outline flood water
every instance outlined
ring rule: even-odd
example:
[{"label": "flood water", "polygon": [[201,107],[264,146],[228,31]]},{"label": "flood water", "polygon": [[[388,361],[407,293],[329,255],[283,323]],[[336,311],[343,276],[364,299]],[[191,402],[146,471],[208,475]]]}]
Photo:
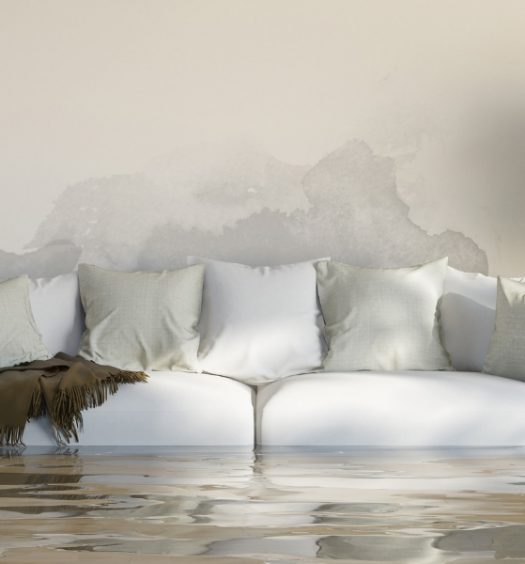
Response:
[{"label": "flood water", "polygon": [[108,447],[51,451],[0,449],[0,562],[93,562],[276,563],[333,562],[421,564],[440,563],[473,564],[498,561],[525,563],[525,449],[430,450],[337,450],[269,449],[258,452],[246,451],[174,449],[112,449]]}]

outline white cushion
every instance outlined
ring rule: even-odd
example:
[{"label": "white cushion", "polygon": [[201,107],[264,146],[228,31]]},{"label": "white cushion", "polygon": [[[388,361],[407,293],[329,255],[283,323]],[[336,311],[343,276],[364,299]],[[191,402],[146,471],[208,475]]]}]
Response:
[{"label": "white cushion", "polygon": [[[84,429],[80,436],[80,445],[119,445],[234,446],[253,445],[254,436],[253,391],[251,387],[227,378],[206,374],[191,374],[183,372],[155,371],[150,373],[148,383],[125,384],[101,406],[84,412]],[[54,445],[54,438],[47,418],[41,418],[27,424],[23,442],[28,445],[45,446]]]},{"label": "white cushion", "polygon": [[42,336],[43,341],[49,352],[53,355],[60,351],[72,355],[78,354],[81,336],[84,329],[83,312],[81,304],[78,283],[78,277],[76,271],[51,278],[41,278],[30,281],[30,299],[36,324]]},{"label": "white cushion", "polygon": [[453,367],[458,370],[469,371],[481,371],[483,367],[492,334],[494,329],[496,301],[496,278],[477,273],[467,273],[448,267],[441,306],[441,322],[443,342],[450,356]]},{"label": "white cushion", "polygon": [[364,446],[482,446],[525,445],[525,385],[521,382],[484,374],[468,372],[421,372],[388,373],[366,372],[342,373],[321,373],[296,376],[264,386],[258,393],[256,411],[259,444],[288,446],[337,445]]},{"label": "white cushion", "polygon": [[171,271],[153,272],[122,272],[103,269],[96,266],[81,264],[78,268],[81,299],[86,315],[86,330],[82,338],[80,355],[89,360],[102,364],[106,364],[129,370],[196,370],[199,336],[197,328],[201,310],[204,267],[200,265]]},{"label": "white cushion", "polygon": [[256,384],[315,369],[321,365],[323,353],[321,326],[322,322],[316,296],[316,273],[312,262],[308,262],[272,267],[253,267],[197,257],[188,257],[188,264],[204,263],[206,267],[202,314],[200,323],[201,341],[199,351],[200,368],[207,372],[229,376],[251,384]]},{"label": "white cushion", "polygon": [[29,283],[27,275],[0,282],[0,367],[7,367],[35,360],[47,359],[49,354],[44,345],[33,316],[30,300]]},{"label": "white cushion", "polygon": [[361,268],[333,261],[323,261],[316,264],[319,297],[325,324],[325,334],[329,349],[323,363],[324,370],[331,371],[379,370],[439,370],[450,368],[449,358],[441,342],[438,320],[438,303],[442,296],[448,259],[444,258],[424,265],[394,269],[379,269]]},{"label": "white cushion", "polygon": [[490,342],[490,346],[485,361],[484,372],[525,381],[525,284],[519,281],[499,277],[498,279],[495,329]]}]

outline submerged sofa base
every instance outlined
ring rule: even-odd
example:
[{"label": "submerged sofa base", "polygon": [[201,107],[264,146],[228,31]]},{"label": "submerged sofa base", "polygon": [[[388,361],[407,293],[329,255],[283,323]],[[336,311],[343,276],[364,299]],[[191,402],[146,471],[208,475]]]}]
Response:
[{"label": "submerged sofa base", "polygon": [[300,375],[270,384],[259,391],[256,404],[257,444],[277,446],[453,447],[525,446],[525,383],[486,374],[467,372],[441,372],[410,371],[385,373],[369,372],[337,373],[320,373]]},{"label": "submerged sofa base", "polygon": [[[253,447],[256,432],[256,443],[261,446],[332,447],[492,447],[525,445],[525,383],[480,373],[411,371],[387,373],[367,372],[339,373],[314,373],[294,376],[260,387],[256,394],[253,388],[232,379],[213,375],[176,372],[151,372],[148,384],[124,385],[100,407],[84,412],[84,428],[79,441],[80,446],[204,446]],[[27,446],[54,446],[56,441],[51,427],[45,417],[27,424],[24,441]]]},{"label": "submerged sofa base", "polygon": [[[253,446],[254,436],[254,392],[252,388],[234,380],[214,375],[182,372],[149,371],[149,380],[146,384],[121,385],[117,393],[109,397],[103,405],[83,412],[84,428],[79,437],[79,446],[124,446],[128,445],[157,446]],[[24,436],[24,443],[29,446],[56,446],[56,439],[48,418],[40,418],[27,424]]]}]

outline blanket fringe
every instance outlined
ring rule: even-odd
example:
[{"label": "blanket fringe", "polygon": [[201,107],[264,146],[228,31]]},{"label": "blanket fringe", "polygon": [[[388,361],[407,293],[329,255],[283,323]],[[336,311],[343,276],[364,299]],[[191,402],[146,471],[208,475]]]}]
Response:
[{"label": "blanket fringe", "polygon": [[0,446],[14,446],[22,444],[22,439],[25,427],[25,425],[20,426],[14,426],[16,427],[4,426],[0,427]]},{"label": "blanket fringe", "polygon": [[[0,426],[0,446],[16,446],[22,444],[22,439],[25,428],[25,422],[23,425],[15,426]],[[34,388],[29,407],[26,422],[28,422],[31,418],[35,418],[45,414],[45,406],[42,395],[41,389],[38,383]]]},{"label": "blanket fringe", "polygon": [[36,418],[45,414],[45,406],[40,385],[39,386],[39,382],[34,388],[26,421],[28,421],[32,418]]},{"label": "blanket fringe", "polygon": [[93,385],[84,385],[67,388],[61,388],[57,393],[50,416],[53,424],[60,435],[67,442],[73,439],[78,443],[78,433],[83,427],[82,411],[99,406],[105,402],[108,396],[116,393],[120,384],[143,382],[147,381],[147,374],[140,372],[121,371],[102,381],[98,381]]},{"label": "blanket fringe", "polygon": [[[148,377],[142,372],[120,371],[109,376],[106,380],[98,381],[94,384],[88,384],[59,389],[57,393],[49,416],[58,434],[67,442],[74,438],[78,443],[78,432],[82,430],[83,421],[82,414],[83,410],[99,406],[105,402],[108,396],[116,393],[120,384],[129,383],[146,382]],[[0,446],[15,446],[23,444],[22,440],[25,428],[25,424],[14,426],[0,426]],[[26,421],[44,415],[48,412],[39,382],[34,388],[27,415]]]}]

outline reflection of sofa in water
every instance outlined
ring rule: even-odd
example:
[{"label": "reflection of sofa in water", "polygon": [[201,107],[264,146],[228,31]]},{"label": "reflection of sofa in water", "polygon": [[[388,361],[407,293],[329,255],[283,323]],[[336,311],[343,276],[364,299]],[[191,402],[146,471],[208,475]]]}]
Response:
[{"label": "reflection of sofa in water", "polygon": [[[451,354],[458,372],[369,372],[335,373],[321,372],[292,376],[255,389],[233,379],[209,374],[157,371],[151,372],[149,383],[123,387],[102,406],[85,412],[80,444],[89,445],[208,445],[253,446],[255,440],[262,445],[474,446],[525,445],[525,385],[520,382],[480,373],[494,324],[495,279],[479,275],[469,275],[450,269],[441,306],[445,345]],[[33,282],[31,298],[35,317],[50,352],[63,351],[76,354],[83,326],[83,315],[79,300],[77,275],[72,273],[49,280]],[[41,419],[28,424],[23,441],[29,445],[54,445],[54,439],[48,421]],[[468,356],[477,360],[474,366],[463,359]],[[473,331],[472,318],[477,320]]]}]

